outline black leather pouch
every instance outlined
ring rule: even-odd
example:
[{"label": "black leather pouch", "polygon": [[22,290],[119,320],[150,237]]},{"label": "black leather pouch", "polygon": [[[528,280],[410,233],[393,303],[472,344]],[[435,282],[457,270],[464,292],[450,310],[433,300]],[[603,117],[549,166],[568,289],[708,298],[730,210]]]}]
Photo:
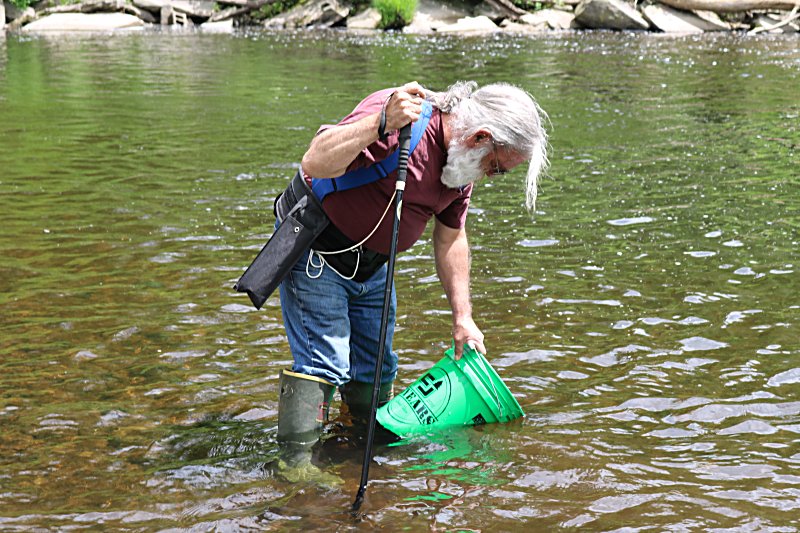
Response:
[{"label": "black leather pouch", "polygon": [[297,183],[298,176],[276,202],[276,211],[282,216],[281,209],[287,207],[287,200],[295,200],[294,205],[282,217],[282,221],[269,240],[235,285],[234,290],[247,293],[254,306],[259,310],[303,254],[307,252],[315,240],[330,223],[320,203],[299,176],[302,185]]}]

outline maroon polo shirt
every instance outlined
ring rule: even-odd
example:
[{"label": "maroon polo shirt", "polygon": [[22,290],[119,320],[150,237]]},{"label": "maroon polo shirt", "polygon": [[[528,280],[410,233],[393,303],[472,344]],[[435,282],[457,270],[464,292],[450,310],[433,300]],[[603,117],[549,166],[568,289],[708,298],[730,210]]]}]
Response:
[{"label": "maroon polo shirt", "polygon": [[[435,108],[425,133],[409,159],[407,179],[404,195],[398,243],[398,250],[403,251],[409,248],[419,239],[431,217],[436,216],[439,221],[450,228],[459,229],[464,226],[473,185],[466,186],[463,190],[449,188],[441,183],[440,177],[447,158],[441,112]],[[324,209],[334,225],[353,241],[359,242],[372,231],[389,203],[395,188],[396,174],[396,170],[385,178],[350,190],[330,193],[323,201]],[[365,148],[349,166],[348,171],[367,166],[384,159],[397,149],[399,132],[395,131],[389,134],[386,141],[377,141]],[[380,112],[383,102],[394,89],[387,89],[373,94],[364,99],[339,125],[353,123],[367,116]],[[390,209],[377,231],[364,245],[368,249],[388,255],[393,223],[394,210]],[[322,125],[317,134],[330,128],[335,125]]]}]

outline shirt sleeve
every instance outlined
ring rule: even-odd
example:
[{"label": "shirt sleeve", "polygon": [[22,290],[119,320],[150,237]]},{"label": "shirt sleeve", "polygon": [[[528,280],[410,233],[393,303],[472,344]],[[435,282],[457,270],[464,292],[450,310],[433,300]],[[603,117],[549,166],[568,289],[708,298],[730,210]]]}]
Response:
[{"label": "shirt sleeve", "polygon": [[[360,153],[350,164],[346,170],[350,171],[370,166],[376,162],[383,160],[396,150],[399,143],[399,131],[389,132],[385,141],[378,140],[365,148]],[[317,130],[317,135],[332,128],[353,123],[370,115],[380,112],[384,102],[395,89],[384,89],[368,96],[358,104],[354,110],[337,124],[333,125],[323,125]]]},{"label": "shirt sleeve", "polygon": [[459,196],[445,208],[440,212],[436,214],[437,220],[447,226],[454,229],[460,229],[465,226],[472,190],[472,184],[469,184]]}]

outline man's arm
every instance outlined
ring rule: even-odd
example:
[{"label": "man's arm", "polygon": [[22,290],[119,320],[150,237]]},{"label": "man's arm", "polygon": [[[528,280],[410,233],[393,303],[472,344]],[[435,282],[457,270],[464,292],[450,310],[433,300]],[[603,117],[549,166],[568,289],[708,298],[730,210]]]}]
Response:
[{"label": "man's arm", "polygon": [[470,299],[470,262],[469,247],[465,229],[453,229],[436,220],[433,233],[434,250],[437,273],[449,301],[453,315],[453,327],[452,334],[455,344],[455,358],[460,359],[463,353],[463,345],[469,341],[481,353],[486,354],[486,349],[483,343],[484,336],[473,320]]},{"label": "man's arm", "polygon": [[[313,139],[308,150],[303,157],[301,165],[306,174],[315,178],[333,178],[343,175],[362,150],[377,140],[380,120],[380,112],[367,116],[355,122],[327,129]],[[398,89],[386,104],[386,119],[385,132],[391,132],[417,120],[421,113],[422,102],[425,97],[424,90],[415,81]]]}]

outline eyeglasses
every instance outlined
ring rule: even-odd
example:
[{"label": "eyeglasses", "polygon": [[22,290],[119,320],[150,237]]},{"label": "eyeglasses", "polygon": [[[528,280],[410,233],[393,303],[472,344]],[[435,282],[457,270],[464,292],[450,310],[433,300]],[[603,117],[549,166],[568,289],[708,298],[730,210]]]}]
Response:
[{"label": "eyeglasses", "polygon": [[494,170],[491,175],[503,175],[508,173],[508,169],[502,167],[499,162],[497,151],[497,144],[492,139],[493,155],[494,161],[493,159]]}]

